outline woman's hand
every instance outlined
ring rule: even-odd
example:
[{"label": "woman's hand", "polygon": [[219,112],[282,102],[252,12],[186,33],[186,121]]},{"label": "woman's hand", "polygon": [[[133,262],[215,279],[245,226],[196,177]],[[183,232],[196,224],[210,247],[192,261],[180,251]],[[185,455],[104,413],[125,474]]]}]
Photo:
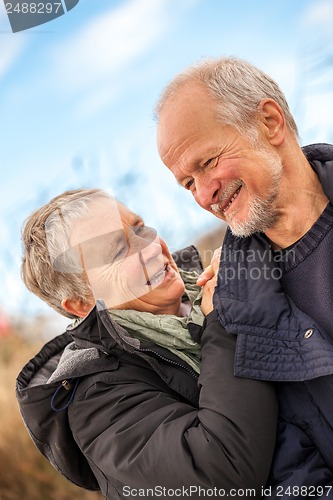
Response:
[{"label": "woman's hand", "polygon": [[197,285],[202,286],[202,299],[201,306],[203,313],[207,316],[213,309],[213,296],[215,288],[217,281],[217,276],[219,268],[220,257],[221,251],[221,247],[214,251],[213,257],[211,263],[200,276],[197,281]]},{"label": "woman's hand", "polygon": [[213,278],[212,278],[206,282],[202,289],[202,295],[201,308],[205,316],[206,316],[211,312],[213,311],[213,303],[212,301],[215,288],[217,279],[217,276],[213,276]]},{"label": "woman's hand", "polygon": [[212,259],[210,265],[208,265],[201,275],[199,277],[197,281],[197,285],[199,286],[203,286],[218,273],[219,266],[221,253],[221,246],[214,251]]}]

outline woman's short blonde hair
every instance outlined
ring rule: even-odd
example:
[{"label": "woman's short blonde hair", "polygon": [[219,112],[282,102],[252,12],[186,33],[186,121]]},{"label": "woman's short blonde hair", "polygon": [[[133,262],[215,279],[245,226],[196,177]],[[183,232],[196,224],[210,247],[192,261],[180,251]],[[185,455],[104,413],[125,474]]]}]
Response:
[{"label": "woman's short blonde hair", "polygon": [[76,317],[64,310],[61,304],[63,299],[80,300],[89,304],[93,299],[93,295],[87,279],[83,272],[75,273],[61,272],[53,264],[52,255],[59,255],[65,251],[75,224],[88,213],[91,203],[100,197],[111,198],[107,192],[99,189],[79,189],[67,191],[54,198],[48,203],[32,213],[25,222],[22,231],[23,255],[21,269],[21,274],[23,281],[28,289],[43,300],[59,313],[70,318]]}]

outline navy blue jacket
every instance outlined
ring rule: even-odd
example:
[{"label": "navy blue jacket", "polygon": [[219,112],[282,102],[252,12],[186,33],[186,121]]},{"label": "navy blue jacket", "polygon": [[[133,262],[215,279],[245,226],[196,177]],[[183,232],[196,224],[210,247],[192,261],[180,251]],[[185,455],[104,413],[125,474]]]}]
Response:
[{"label": "navy blue jacket", "polygon": [[[280,405],[280,419],[277,446],[266,497],[271,498],[333,498],[333,340],[329,333],[295,304],[285,293],[281,284],[281,260],[285,257],[283,253],[273,252],[265,236],[259,234],[246,238],[234,237],[228,228],[222,249],[218,283],[214,297],[214,303],[220,321],[228,332],[238,334],[234,369],[237,376],[277,382]],[[312,167],[316,172],[329,199],[333,202],[333,145],[319,144],[305,147],[303,151]],[[327,284],[333,283],[333,276],[326,276]],[[325,259],[332,259],[331,253]]]}]

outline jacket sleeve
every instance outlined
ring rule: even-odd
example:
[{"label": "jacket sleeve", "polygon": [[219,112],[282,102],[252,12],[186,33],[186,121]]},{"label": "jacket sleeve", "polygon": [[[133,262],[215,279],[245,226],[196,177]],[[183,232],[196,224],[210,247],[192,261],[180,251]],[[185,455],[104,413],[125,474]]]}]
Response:
[{"label": "jacket sleeve", "polygon": [[78,394],[70,410],[70,422],[74,436],[85,456],[105,477],[136,488],[151,488],[157,485],[170,488],[182,488],[196,485],[205,488],[255,488],[258,492],[268,477],[275,441],[277,406],[274,388],[270,383],[234,377],[233,370],[236,337],[225,332],[213,311],[207,316],[206,327],[202,336],[202,351],[201,372],[199,378],[199,408],[189,404],[170,392],[159,390],[152,384],[140,381],[140,376],[133,380],[115,381],[112,374],[87,388],[84,393]]}]

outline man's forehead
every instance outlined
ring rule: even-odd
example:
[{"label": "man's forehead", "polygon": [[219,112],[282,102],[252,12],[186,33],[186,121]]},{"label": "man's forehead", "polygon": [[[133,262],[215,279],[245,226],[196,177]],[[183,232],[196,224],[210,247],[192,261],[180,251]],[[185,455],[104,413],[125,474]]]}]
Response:
[{"label": "man's forehead", "polygon": [[171,95],[167,97],[160,111],[159,118],[159,125],[161,129],[168,127],[168,121],[173,120],[177,121],[184,119],[192,119],[202,108],[206,108],[210,102],[213,107],[215,103],[208,89],[205,85],[195,82],[187,82],[175,90]]},{"label": "man's forehead", "polygon": [[161,111],[157,132],[157,140],[160,157],[167,164],[172,157],[177,156],[177,149],[181,144],[185,144],[191,137],[194,138],[204,129],[210,124],[215,121],[215,111],[216,103],[209,94],[208,89],[201,84],[192,83],[180,88],[174,95],[168,98]]}]

